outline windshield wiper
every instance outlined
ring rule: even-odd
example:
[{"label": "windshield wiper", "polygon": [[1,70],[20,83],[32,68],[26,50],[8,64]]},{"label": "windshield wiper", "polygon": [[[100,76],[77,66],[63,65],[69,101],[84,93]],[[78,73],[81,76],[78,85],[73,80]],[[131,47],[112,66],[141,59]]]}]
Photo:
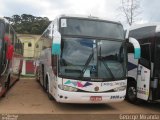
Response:
[{"label": "windshield wiper", "polygon": [[[108,66],[107,63],[105,64],[101,55],[101,46],[100,44],[100,48],[99,52],[100,56],[100,60],[101,60],[105,67],[108,71],[112,78],[113,79],[115,80],[115,78],[112,72]],[[101,62],[100,61],[100,63],[101,63]]]},{"label": "windshield wiper", "polygon": [[108,71],[112,78],[112,79],[116,80],[112,72],[108,66],[106,62],[106,65],[102,59],[102,63],[103,63],[105,67]]},{"label": "windshield wiper", "polygon": [[80,77],[84,77],[83,76],[90,62],[93,57],[94,53],[93,55],[93,51],[88,58],[83,69],[82,69]]}]

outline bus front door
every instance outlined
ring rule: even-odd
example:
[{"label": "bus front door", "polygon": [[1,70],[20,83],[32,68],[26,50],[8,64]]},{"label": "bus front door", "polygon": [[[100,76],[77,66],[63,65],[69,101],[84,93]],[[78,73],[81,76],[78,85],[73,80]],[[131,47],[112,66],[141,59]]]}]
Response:
[{"label": "bus front door", "polygon": [[154,72],[155,70],[154,74],[153,87],[152,85],[153,91],[153,100],[160,100],[160,37],[157,37],[156,42],[156,51],[155,55],[156,53],[155,60],[154,65],[155,63],[154,68]]},{"label": "bus front door", "polygon": [[147,44],[143,45],[141,45],[141,59],[140,57],[139,62],[137,74],[137,98],[144,100],[146,100],[147,101],[149,97],[150,87],[150,79],[151,67],[150,62],[151,64],[150,56],[151,52],[150,54],[150,46],[149,44],[145,45]]}]

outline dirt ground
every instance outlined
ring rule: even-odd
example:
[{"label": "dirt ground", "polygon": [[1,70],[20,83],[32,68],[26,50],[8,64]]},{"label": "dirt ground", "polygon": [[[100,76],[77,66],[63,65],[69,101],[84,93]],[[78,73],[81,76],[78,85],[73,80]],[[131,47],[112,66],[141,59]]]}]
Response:
[{"label": "dirt ground", "polygon": [[41,87],[38,82],[37,83],[35,79],[22,79],[16,83],[10,90],[7,94],[6,97],[0,99],[0,113],[21,114],[137,114],[141,113],[148,114],[160,114],[160,104],[158,103],[150,104],[152,103],[144,103],[139,105],[135,105],[131,104],[126,101],[119,103],[98,104],[66,104],[58,103],[53,100],[54,101],[49,100],[46,94]]}]

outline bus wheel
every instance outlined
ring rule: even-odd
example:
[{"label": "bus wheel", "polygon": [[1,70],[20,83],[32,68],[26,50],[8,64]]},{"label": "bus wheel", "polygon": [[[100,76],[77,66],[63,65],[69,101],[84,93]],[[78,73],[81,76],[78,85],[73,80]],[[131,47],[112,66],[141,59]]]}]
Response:
[{"label": "bus wheel", "polygon": [[5,81],[5,86],[6,90],[4,94],[1,96],[4,97],[6,96],[6,92],[9,90],[10,86],[10,75],[9,75],[6,82]]},{"label": "bus wheel", "polygon": [[136,83],[134,82],[129,82],[127,88],[126,98],[128,101],[132,103],[136,103],[137,101],[136,87]]},{"label": "bus wheel", "polygon": [[49,99],[52,100],[53,100],[53,96],[49,93],[49,84],[47,79],[46,84],[46,91]]}]

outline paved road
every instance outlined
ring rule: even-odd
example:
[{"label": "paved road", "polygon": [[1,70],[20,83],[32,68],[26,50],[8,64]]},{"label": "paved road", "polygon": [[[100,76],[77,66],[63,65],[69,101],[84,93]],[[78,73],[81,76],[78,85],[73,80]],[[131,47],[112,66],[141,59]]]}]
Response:
[{"label": "paved road", "polygon": [[92,105],[88,104],[67,104],[57,103],[54,101],[50,101],[45,93],[39,84],[33,79],[21,79],[21,80],[17,82],[15,86],[8,92],[5,98],[0,99],[0,113],[4,113],[23,114],[72,114],[116,114],[139,113],[137,114],[142,113],[146,114],[151,113],[157,114],[155,113],[160,113],[160,104],[157,103],[155,104],[144,103],[140,105],[134,105],[129,103],[125,101],[120,103],[112,103],[96,105],[97,104]]}]

